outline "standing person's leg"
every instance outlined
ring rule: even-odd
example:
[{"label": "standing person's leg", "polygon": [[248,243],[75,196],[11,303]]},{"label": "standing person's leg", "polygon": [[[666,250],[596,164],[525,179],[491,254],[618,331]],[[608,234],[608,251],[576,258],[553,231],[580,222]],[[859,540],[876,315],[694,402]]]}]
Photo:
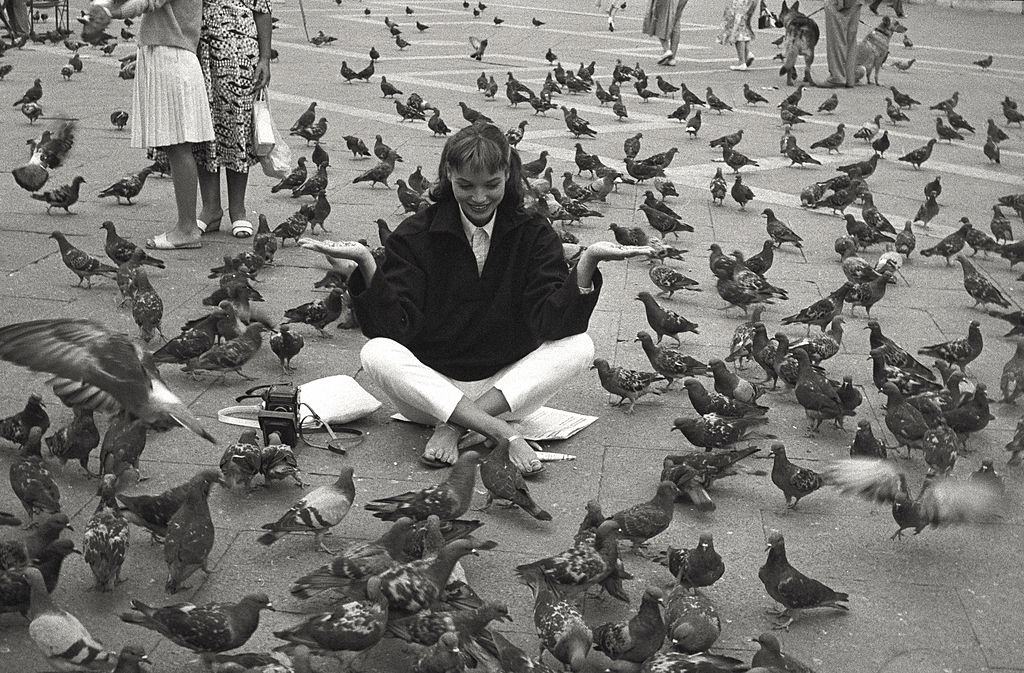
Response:
[{"label": "standing person's leg", "polygon": [[834,0],[825,0],[824,10],[825,16],[826,50],[827,63],[830,75],[829,83],[837,83],[845,81],[845,60],[846,54],[844,17],[838,10]]},{"label": "standing person's leg", "polygon": [[253,234],[253,225],[247,218],[246,195],[248,176],[248,172],[241,172],[227,168],[226,173],[229,216],[232,223],[232,235],[238,238],[245,238]]},{"label": "standing person's leg", "polygon": [[844,29],[845,33],[845,52],[843,77],[847,86],[851,87],[855,85],[856,81],[856,68],[857,36],[859,24],[859,17],[862,5],[858,2],[844,15],[845,21]]},{"label": "standing person's leg", "polygon": [[198,177],[196,164],[193,156],[191,143],[181,143],[164,148],[171,168],[171,175],[177,211],[177,221],[174,229],[166,233],[166,242],[176,246],[199,241],[201,233],[196,224],[196,208]]},{"label": "standing person's leg", "polygon": [[[202,158],[197,158],[198,179],[202,206],[198,219],[206,224],[205,234],[219,230],[223,215],[223,209],[221,199],[220,170],[210,171],[202,163]],[[202,157],[206,155],[206,150],[196,152]]]}]

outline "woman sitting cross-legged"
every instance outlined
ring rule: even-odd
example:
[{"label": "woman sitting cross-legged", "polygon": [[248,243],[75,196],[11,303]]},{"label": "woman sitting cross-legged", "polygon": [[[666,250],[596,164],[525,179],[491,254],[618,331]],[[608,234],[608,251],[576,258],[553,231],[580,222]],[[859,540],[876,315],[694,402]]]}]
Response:
[{"label": "woman sitting cross-legged", "polygon": [[566,266],[559,237],[544,217],[523,209],[524,190],[520,159],[497,126],[477,124],[463,128],[446,142],[439,161],[438,180],[430,192],[435,203],[402,222],[386,240],[384,260],[379,267],[363,244],[301,241],[303,247],[324,253],[329,259],[355,261],[358,271],[351,273],[348,287],[363,334],[370,338],[361,351],[362,366],[403,415],[415,422],[436,426],[421,460],[428,465],[444,466],[457,460],[459,437],[469,429],[493,441],[508,440],[510,459],[525,475],[542,469],[533,446],[508,424],[543,406],[566,382],[590,366],[595,348],[586,331],[602,285],[597,263],[652,253],[650,247],[626,247],[603,241],[586,248],[573,272]]}]

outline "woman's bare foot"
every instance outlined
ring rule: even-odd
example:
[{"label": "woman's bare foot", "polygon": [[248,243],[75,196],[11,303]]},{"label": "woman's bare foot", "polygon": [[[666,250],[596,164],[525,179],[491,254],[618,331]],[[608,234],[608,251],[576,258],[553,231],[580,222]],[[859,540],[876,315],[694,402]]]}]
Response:
[{"label": "woman's bare foot", "polygon": [[535,451],[536,445],[521,436],[510,442],[508,451],[510,460],[515,467],[522,473],[528,473],[536,471],[540,469],[542,465]]},{"label": "woman's bare foot", "polygon": [[427,460],[436,460],[450,464],[454,464],[458,458],[458,441],[461,435],[461,431],[450,425],[443,423],[439,423],[427,443],[423,455]]}]

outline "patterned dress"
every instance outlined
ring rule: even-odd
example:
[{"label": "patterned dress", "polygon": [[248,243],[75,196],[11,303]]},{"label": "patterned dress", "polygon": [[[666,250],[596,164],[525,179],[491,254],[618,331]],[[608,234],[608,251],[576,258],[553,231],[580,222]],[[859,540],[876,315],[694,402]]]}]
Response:
[{"label": "patterned dress", "polygon": [[252,111],[255,94],[253,89],[259,52],[254,13],[271,13],[270,0],[203,0],[203,26],[199,43],[198,54],[205,78],[213,117],[216,141],[196,145],[194,151],[198,164],[212,173],[221,167],[245,173],[258,160],[253,151],[253,132]]},{"label": "patterned dress", "polygon": [[716,40],[723,45],[730,45],[740,42],[749,42],[754,40],[754,34],[751,23],[752,15],[759,4],[758,0],[726,0],[727,4],[724,14],[724,28]]}]

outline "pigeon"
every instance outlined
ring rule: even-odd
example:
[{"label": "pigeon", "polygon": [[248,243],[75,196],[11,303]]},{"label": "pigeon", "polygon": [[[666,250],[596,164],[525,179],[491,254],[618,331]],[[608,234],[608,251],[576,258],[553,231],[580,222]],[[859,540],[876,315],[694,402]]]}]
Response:
[{"label": "pigeon", "polygon": [[611,365],[604,359],[598,358],[593,361],[592,369],[597,369],[602,387],[610,393],[620,398],[614,405],[619,406],[628,399],[630,404],[626,411],[627,415],[632,413],[634,405],[639,398],[648,393],[660,394],[660,391],[650,391],[650,386],[657,381],[664,380],[662,376],[653,372],[644,372]]},{"label": "pigeon", "polygon": [[405,515],[419,521],[425,520],[430,514],[435,514],[445,521],[458,518],[468,510],[473,489],[476,467],[480,455],[470,450],[461,454],[446,480],[436,485],[390,497],[375,500],[366,504],[365,508],[373,513],[374,517],[387,521],[395,521]]},{"label": "pigeon", "polygon": [[902,156],[897,160],[912,164],[917,169],[930,158],[936,139],[932,138],[925,145],[910,152]]},{"label": "pigeon", "polygon": [[801,253],[802,257],[806,258],[803,253],[802,237],[797,234],[785,223],[778,219],[772,209],[767,208],[762,211],[762,215],[766,217],[766,230],[776,247],[780,248],[784,243],[789,243],[795,246]]},{"label": "pigeon", "polygon": [[879,157],[884,158],[884,154],[890,147],[890,142],[887,129],[879,137],[871,141],[872,148]]},{"label": "pigeon", "polygon": [[440,598],[456,563],[467,554],[477,555],[477,542],[471,539],[458,539],[444,546],[437,555],[399,565],[384,571],[377,576],[380,580],[382,592],[388,601],[391,610],[402,613],[415,613],[431,605]]},{"label": "pigeon", "polygon": [[282,324],[278,332],[271,335],[269,342],[270,347],[273,353],[278,356],[283,372],[288,373],[295,371],[291,364],[291,360],[300,352],[304,345],[304,340],[302,336],[297,334],[293,334],[287,324]]},{"label": "pigeon", "polygon": [[88,470],[88,464],[91,451],[99,445],[99,432],[95,424],[92,410],[88,408],[75,408],[74,413],[74,418],[69,424],[57,430],[45,440],[51,455],[59,459],[62,469],[68,460],[75,460],[79,462],[88,476],[95,476]]},{"label": "pigeon", "polygon": [[631,227],[629,228],[613,223],[608,227],[613,232],[616,242],[624,246],[647,246],[650,242],[649,238],[645,232],[638,227]]},{"label": "pigeon", "polygon": [[134,174],[130,174],[123,177],[109,186],[98,194],[98,198],[104,198],[110,196],[115,196],[116,202],[120,205],[123,198],[127,205],[132,205],[132,199],[137,197],[141,192],[145,184],[148,177],[153,173],[153,169],[150,165]]},{"label": "pigeon", "polygon": [[207,574],[211,572],[207,566],[208,556],[213,546],[215,534],[208,503],[208,498],[211,482],[204,479],[192,481],[181,506],[168,521],[164,543],[164,559],[168,567],[168,575],[164,590],[171,595],[186,588],[183,584],[199,569]]},{"label": "pigeon", "polygon": [[87,287],[91,287],[91,279],[93,275],[103,275],[116,274],[117,268],[102,263],[96,258],[72,245],[62,232],[55,231],[49,236],[57,241],[60,250],[61,258],[66,267],[79,277],[79,283],[75,286],[80,286],[83,280],[87,281]]},{"label": "pigeon", "polygon": [[114,490],[118,478],[112,474],[105,474],[102,478],[99,494],[100,502],[96,510],[86,527],[83,542],[83,552],[96,580],[96,588],[101,591],[110,591],[113,585],[123,581],[120,576],[121,568],[129,547],[129,529],[128,522],[117,506]]},{"label": "pigeon", "polygon": [[246,594],[238,603],[209,603],[202,605],[183,603],[158,608],[150,606],[138,600],[131,600],[131,611],[121,614],[121,621],[138,625],[156,632],[180,646],[202,655],[207,665],[213,660],[209,655],[238,648],[247,642],[258,627],[261,611],[274,609],[265,593]]},{"label": "pigeon", "polygon": [[967,131],[974,134],[977,130],[959,114],[951,109],[945,110],[950,127],[959,131]]},{"label": "pigeon", "polygon": [[714,549],[713,537],[711,533],[701,533],[697,545],[692,549],[675,549],[670,546],[663,556],[659,555],[654,559],[667,567],[682,587],[691,588],[711,586],[723,576],[725,571],[725,566],[721,557]]},{"label": "pigeon", "polygon": [[319,652],[330,653],[346,661],[353,655],[375,646],[384,635],[388,619],[388,602],[381,589],[380,578],[372,578],[367,584],[366,599],[352,600],[336,606],[332,612],[311,615],[301,622],[285,630],[275,631],[274,636],[289,643],[287,647],[297,652],[304,652],[310,648]]},{"label": "pigeon", "polygon": [[362,587],[369,578],[410,559],[405,556],[403,550],[413,529],[413,520],[407,517],[401,517],[376,541],[354,541],[346,543],[342,548],[338,550],[330,565],[323,566],[312,574],[299,578],[292,586],[290,590],[292,594],[304,599],[309,598],[314,592],[330,588]]},{"label": "pigeon", "polygon": [[[72,530],[68,516],[62,512],[57,512],[46,516],[41,522],[35,522],[35,526],[31,533],[20,539],[8,539],[0,541],[0,571],[22,569],[30,565],[40,565],[38,562],[46,550],[61,539],[60,537],[64,530]],[[17,519],[12,515],[5,513],[7,519]],[[56,582],[56,578],[47,576],[50,581]],[[24,597],[27,608],[27,593]],[[62,560],[67,554],[59,555]],[[23,588],[27,591],[28,588],[26,584]]]},{"label": "pigeon", "polygon": [[126,518],[132,523],[149,530],[154,540],[165,538],[170,520],[182,506],[188,494],[204,483],[207,492],[213,483],[224,483],[221,473],[214,469],[207,469],[199,472],[187,482],[155,495],[139,495],[135,496],[121,495],[116,496],[124,511]]},{"label": "pigeon", "polygon": [[740,168],[748,165],[755,166],[759,166],[759,163],[732,149],[731,147],[723,146],[723,161],[737,174]]},{"label": "pigeon", "polygon": [[446,632],[439,637],[438,641],[420,654],[412,668],[412,673],[459,673],[465,669],[465,662],[460,647],[459,636],[453,632]]},{"label": "pigeon", "polygon": [[[901,71],[904,72],[908,71],[913,65],[916,61],[916,57],[915,59],[904,60],[900,59],[896,59],[893,63],[896,68]],[[904,45],[906,46],[908,42],[910,42],[908,37],[904,36]],[[909,45],[912,46],[912,41]]]},{"label": "pigeon", "polygon": [[988,159],[992,162],[999,164],[1001,163],[1001,156],[1000,149],[992,137],[988,137],[983,147],[983,152]]},{"label": "pigeon", "polygon": [[134,476],[136,481],[141,480],[139,461],[146,444],[146,424],[140,420],[132,417],[124,411],[120,411],[111,420],[103,439],[100,452],[100,473],[114,475],[117,480],[116,486],[122,486],[123,476],[131,467],[129,477]]},{"label": "pigeon", "polygon": [[789,136],[787,142],[787,146],[784,153],[791,161],[791,165],[798,165],[802,168],[806,164],[822,165],[823,164],[797,145],[795,137]]},{"label": "pigeon", "polygon": [[790,565],[787,558],[784,537],[779,531],[773,530],[768,535],[769,551],[765,564],[760,568],[758,575],[770,596],[785,608],[778,614],[787,619],[774,628],[779,629],[787,629],[796,620],[790,611],[824,607],[829,607],[845,611],[849,609],[845,604],[849,599],[848,594],[835,591],[818,581],[805,575]]},{"label": "pigeon", "polygon": [[297,119],[290,129],[291,132],[301,128],[309,126],[316,120],[316,110],[317,102],[312,100],[307,108]]},{"label": "pigeon", "polygon": [[662,391],[667,390],[675,379],[698,374],[706,376],[709,372],[708,366],[674,348],[655,344],[652,337],[649,333],[642,331],[637,333],[637,341],[641,342],[643,348],[654,370],[668,382]]},{"label": "pigeon", "polygon": [[630,541],[634,550],[646,545],[647,541],[667,530],[671,523],[674,511],[674,502],[679,490],[673,481],[664,481],[659,484],[656,494],[650,501],[634,505],[608,517],[619,524],[621,537]]},{"label": "pigeon", "polygon": [[993,57],[991,54],[979,60],[972,61],[973,64],[979,66],[983,70],[985,70],[992,65],[993,61]]},{"label": "pigeon", "polygon": [[743,83],[743,93],[746,104],[753,105],[760,102],[769,103],[769,101],[757,92],[751,89],[748,83]]},{"label": "pigeon", "polygon": [[951,145],[952,139],[964,140],[963,136],[954,129],[943,124],[941,117],[936,117],[936,135],[941,139],[947,140]]},{"label": "pigeon", "polygon": [[735,418],[723,418],[714,413],[694,418],[681,417],[674,420],[672,429],[680,431],[692,445],[709,450],[733,447],[735,443],[760,437],[772,438],[775,436],[754,430],[757,426],[766,425],[770,419],[763,416],[747,416]]},{"label": "pigeon", "polygon": [[614,662],[622,661],[637,664],[641,664],[660,650],[666,635],[666,625],[662,615],[661,607],[664,603],[664,593],[660,588],[651,586],[645,589],[636,614],[626,622],[611,622],[603,624],[593,630],[594,649],[602,652]]},{"label": "pigeon", "polygon": [[928,527],[938,527],[947,525],[984,522],[1001,513],[1005,506],[1004,495],[998,487],[979,479],[966,480],[942,479],[926,476],[921,489],[915,498],[909,490],[907,475],[889,461],[860,458],[838,460],[829,467],[828,478],[843,493],[880,503],[891,503],[893,518],[899,527],[890,539],[902,539],[902,530],[913,528],[917,535]]},{"label": "pigeon", "polygon": [[853,441],[850,447],[850,458],[876,458],[885,459],[887,456],[888,447],[874,436],[870,421],[863,419],[858,422],[858,427]]},{"label": "pigeon", "polygon": [[[550,582],[551,588],[561,596],[570,597],[581,594],[590,587],[599,584],[610,592],[614,585],[609,581],[632,578],[622,568],[618,555],[619,525],[609,518],[599,524],[592,540],[587,535],[572,547],[558,554],[515,567],[520,580],[533,585],[534,580]],[[619,589],[612,596],[626,600]]]},{"label": "pigeon", "polygon": [[702,124],[701,110],[697,110],[687,123],[686,128],[686,132],[693,140],[696,136],[700,129]]},{"label": "pigeon", "polygon": [[[759,667],[763,670],[769,671],[773,670],[784,671],[788,673],[814,673],[813,669],[794,657],[781,652],[781,647],[777,638],[772,633],[764,633],[751,641],[759,644],[760,648],[753,656],[751,664],[752,667]],[[753,668],[750,670],[759,670]]]},{"label": "pigeon", "polygon": [[276,432],[270,432],[267,437],[268,442],[266,446],[260,447],[254,430],[246,430],[241,433],[238,441],[228,446],[220,460],[220,468],[224,478],[224,487],[230,489],[240,482],[247,490],[252,491],[252,479],[259,474],[263,477],[265,485],[274,481],[292,478],[299,487],[304,485],[298,475],[299,470],[292,446],[282,443],[280,435]]},{"label": "pigeon", "polygon": [[746,204],[755,198],[755,196],[751,189],[742,183],[742,177],[737,173],[733,186],[731,187],[730,194],[735,201],[740,204],[741,209],[745,209]]},{"label": "pigeon", "polygon": [[299,157],[297,161],[297,165],[291,172],[275,185],[271,187],[271,193],[276,193],[282,190],[287,190],[291,191],[300,187],[306,180],[308,176],[305,157]]},{"label": "pigeon", "polygon": [[[140,249],[137,245],[118,235],[114,223],[108,220],[101,224],[101,228],[106,230],[104,249],[108,257],[117,265],[122,265],[129,261],[135,251]],[[165,262],[150,255],[143,250],[139,263],[162,269],[166,268]]]},{"label": "pigeon", "polygon": [[660,343],[663,337],[667,335],[673,338],[681,345],[679,334],[687,332],[699,333],[697,329],[698,325],[689,321],[679,314],[660,306],[649,292],[643,291],[637,294],[637,299],[643,303],[647,320],[652,329],[658,337],[657,342]]},{"label": "pigeon", "polygon": [[27,440],[31,427],[39,427],[44,434],[50,427],[50,420],[41,396],[36,393],[31,393],[22,410],[6,418],[0,419],[0,437],[20,446]]},{"label": "pigeon", "polygon": [[845,138],[845,124],[840,123],[835,132],[824,138],[811,144],[811,150],[820,147],[826,148],[829,155],[833,151],[839,152],[839,148],[842,144]]},{"label": "pigeon", "polygon": [[[19,612],[27,621],[30,604],[31,588],[24,571],[28,563],[27,557],[22,564],[4,569],[0,565],[0,612]],[[51,594],[57,586],[65,558],[74,553],[80,553],[74,546],[73,541],[66,539],[56,539],[34,555],[35,561],[31,564],[42,574],[46,590]]]},{"label": "pigeon", "polygon": [[[346,148],[353,153],[353,158],[368,157],[372,154],[365,144],[363,140],[355,136],[347,135],[342,138],[346,141]],[[302,180],[306,180],[304,176]]]},{"label": "pigeon", "polygon": [[61,511],[59,488],[46,468],[41,456],[40,449],[42,430],[33,426],[21,448],[19,458],[11,464],[9,473],[12,490],[32,520],[36,514],[45,513],[54,514]]},{"label": "pigeon", "polygon": [[691,403],[696,412],[703,416],[714,414],[727,419],[763,415],[768,411],[768,407],[756,404],[743,402],[728,397],[720,393],[707,391],[701,383],[693,378],[688,378],[683,381]]},{"label": "pigeon", "polygon": [[968,364],[979,356],[983,348],[983,339],[980,329],[980,322],[974,320],[969,324],[967,337],[938,344],[923,347],[918,350],[918,354],[938,358],[958,367],[963,371]]},{"label": "pigeon", "polygon": [[80,185],[86,181],[82,176],[75,176],[70,184],[61,186],[55,189],[38,194],[34,193],[29,195],[34,199],[43,202],[47,204],[46,212],[50,215],[50,210],[55,207],[64,209],[66,213],[70,213],[69,208],[79,200]]},{"label": "pigeon", "polygon": [[1009,139],[1009,136],[997,126],[990,117],[987,121],[987,138],[996,144],[1000,143]]},{"label": "pigeon", "polygon": [[750,404],[754,403],[766,390],[738,376],[727,369],[723,360],[715,358],[710,360],[708,364],[713,374],[715,383],[715,391],[728,397]]},{"label": "pigeon", "polygon": [[974,309],[980,304],[983,310],[991,303],[995,304],[1004,308],[1010,308],[1011,304],[999,289],[987,278],[980,273],[973,263],[961,254],[957,254],[956,259],[961,264],[964,276],[963,280],[964,288],[974,301]]},{"label": "pigeon", "polygon": [[799,371],[795,390],[798,403],[803,407],[808,418],[815,422],[812,430],[817,430],[823,420],[833,420],[838,427],[842,427],[842,421],[845,416],[854,416],[853,411],[846,408],[843,404],[837,391],[824,375],[812,368],[808,355],[803,349],[797,349],[793,354],[798,363]]},{"label": "pigeon", "polygon": [[718,111],[720,115],[724,110],[733,111],[733,108],[727,104],[715,95],[711,87],[707,87],[706,92],[706,101],[709,108]]},{"label": "pigeon", "polygon": [[141,339],[148,343],[154,337],[155,333],[160,333],[162,337],[161,324],[163,313],[163,302],[159,295],[151,285],[146,272],[141,267],[135,270],[133,283],[134,287],[132,306],[133,319],[139,327]]},{"label": "pigeon", "polygon": [[196,375],[203,371],[222,372],[233,371],[243,378],[252,380],[240,370],[252,358],[262,345],[262,333],[268,329],[262,322],[254,322],[249,324],[241,335],[222,344],[215,346],[201,355],[188,361],[181,370],[185,373]]},{"label": "pigeon", "polygon": [[787,509],[795,509],[800,499],[820,489],[825,483],[821,475],[809,469],[800,467],[788,461],[784,444],[776,442],[772,445],[771,450],[774,460],[771,476],[772,482],[785,494]]},{"label": "pigeon", "polygon": [[[525,576],[525,581],[533,592],[534,600],[533,614],[535,627],[540,640],[540,652],[542,656],[545,649],[567,669],[578,672],[582,671],[595,634],[587,625],[580,610],[575,603],[562,599],[550,582],[540,569],[533,568]],[[535,668],[532,664],[527,670]]]},{"label": "pigeon", "polygon": [[728,189],[727,184],[722,174],[721,168],[717,166],[715,175],[710,184],[710,188],[712,196],[712,202],[716,205],[722,205]]},{"label": "pigeon", "polygon": [[704,652],[692,654],[668,650],[657,654],[648,660],[640,670],[641,673],[731,673],[750,670],[756,673],[763,673],[756,669],[752,669],[741,661],[732,657]]},{"label": "pigeon", "polygon": [[326,298],[317,300],[286,310],[284,314],[286,324],[293,323],[303,323],[313,326],[322,337],[329,338],[330,334],[323,332],[325,327],[339,318],[344,307],[343,291],[338,288],[333,288]]},{"label": "pigeon", "polygon": [[33,85],[18,99],[13,103],[12,107],[18,107],[27,103],[34,103],[40,100],[43,94],[41,80],[37,78],[34,81]]},{"label": "pigeon", "polygon": [[23,571],[31,589],[28,617],[30,621],[28,628],[29,636],[54,670],[98,670],[109,667],[117,661],[117,654],[104,649],[103,645],[92,637],[87,629],[75,616],[56,605],[50,598],[43,576],[39,569],[30,567]]},{"label": "pigeon", "polygon": [[335,483],[321,486],[314,490],[292,505],[290,509],[275,522],[264,524],[261,528],[271,531],[258,537],[257,541],[266,546],[273,544],[291,532],[313,532],[315,536],[314,542],[321,551],[333,553],[323,541],[323,535],[343,520],[351,506],[355,492],[351,467],[345,466]]},{"label": "pigeon", "polygon": [[324,136],[328,129],[328,122],[325,117],[321,117],[315,124],[290,132],[290,135],[301,137],[305,140],[307,145],[310,142],[319,142]]},{"label": "pigeon", "polygon": [[487,491],[487,502],[485,509],[490,506],[495,499],[506,501],[521,508],[539,521],[552,521],[552,516],[534,501],[522,473],[511,462],[508,455],[508,442],[502,440],[480,464],[481,481]]}]

